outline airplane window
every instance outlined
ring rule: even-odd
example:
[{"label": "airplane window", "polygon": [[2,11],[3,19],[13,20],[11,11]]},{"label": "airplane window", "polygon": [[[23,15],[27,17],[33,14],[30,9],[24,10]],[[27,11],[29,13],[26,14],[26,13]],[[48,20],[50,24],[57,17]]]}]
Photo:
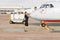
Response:
[{"label": "airplane window", "polygon": [[54,7],[51,3],[50,5],[50,8]]},{"label": "airplane window", "polygon": [[49,6],[49,4],[44,4],[39,8],[48,8]]},{"label": "airplane window", "polygon": [[39,8],[44,8],[45,6],[45,4],[44,4]]}]

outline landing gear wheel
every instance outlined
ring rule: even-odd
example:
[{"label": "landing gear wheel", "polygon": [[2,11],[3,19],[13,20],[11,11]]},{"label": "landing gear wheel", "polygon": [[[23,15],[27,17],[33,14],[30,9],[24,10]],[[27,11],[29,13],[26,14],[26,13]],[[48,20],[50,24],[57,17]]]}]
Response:
[{"label": "landing gear wheel", "polygon": [[44,27],[47,25],[43,23],[42,22],[41,26]]},{"label": "landing gear wheel", "polygon": [[45,20],[42,20],[41,23],[41,27],[43,27],[47,30],[51,30],[50,26],[49,28],[48,26],[49,25],[47,25]]},{"label": "landing gear wheel", "polygon": [[41,26],[48,30],[50,30],[50,29],[46,24],[42,23]]}]

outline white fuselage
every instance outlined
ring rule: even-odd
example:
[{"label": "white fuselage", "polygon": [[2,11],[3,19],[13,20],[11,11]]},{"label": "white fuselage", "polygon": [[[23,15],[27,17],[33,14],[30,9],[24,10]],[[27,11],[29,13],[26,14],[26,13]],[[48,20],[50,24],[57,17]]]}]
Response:
[{"label": "white fuselage", "polygon": [[[60,20],[60,2],[54,2],[50,3],[43,4],[42,5],[39,10],[38,8],[36,11],[32,12],[31,12],[30,16],[33,18],[34,18],[38,20]],[[51,4],[54,6],[50,7],[50,5]],[[47,8],[46,5],[47,4]],[[43,5],[44,5],[44,6],[43,7]]]}]

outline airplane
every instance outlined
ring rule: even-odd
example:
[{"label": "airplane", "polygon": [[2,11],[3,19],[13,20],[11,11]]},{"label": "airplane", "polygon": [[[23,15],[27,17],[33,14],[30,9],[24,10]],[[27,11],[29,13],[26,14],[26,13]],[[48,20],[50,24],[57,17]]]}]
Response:
[{"label": "airplane", "polygon": [[48,30],[50,30],[50,29],[47,24],[47,22],[60,22],[60,1],[53,1],[44,3],[37,9],[37,7],[34,8],[37,10],[30,9],[33,11],[29,13],[27,9],[27,12],[30,16],[31,17],[40,21],[41,22],[41,26]]}]

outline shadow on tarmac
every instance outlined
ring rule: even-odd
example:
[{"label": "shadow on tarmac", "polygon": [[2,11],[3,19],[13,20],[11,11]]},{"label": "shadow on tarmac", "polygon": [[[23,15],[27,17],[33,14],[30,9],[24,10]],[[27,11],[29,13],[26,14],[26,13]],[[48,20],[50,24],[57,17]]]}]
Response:
[{"label": "shadow on tarmac", "polygon": [[[48,26],[60,26],[60,23],[47,23]],[[29,23],[29,25],[34,25],[39,26],[41,24],[39,23]]]}]

